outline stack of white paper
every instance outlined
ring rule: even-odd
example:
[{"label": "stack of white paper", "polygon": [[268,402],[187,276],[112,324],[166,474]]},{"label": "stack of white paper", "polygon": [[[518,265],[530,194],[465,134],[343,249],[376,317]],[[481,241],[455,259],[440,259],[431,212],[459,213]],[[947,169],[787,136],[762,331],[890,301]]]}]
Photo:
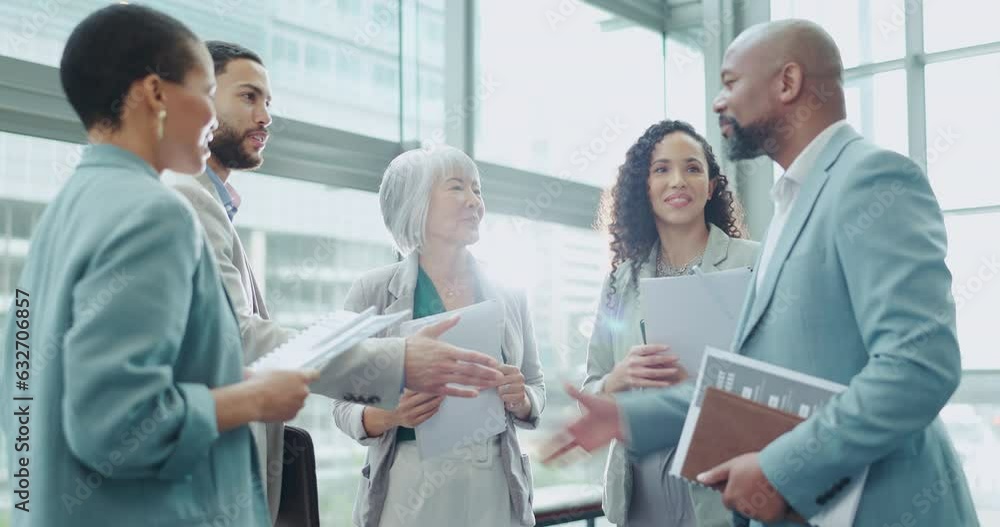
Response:
[{"label": "stack of white paper", "polygon": [[[497,389],[482,390],[476,398],[445,397],[436,414],[417,426],[415,432],[421,459],[427,459],[460,449],[467,445],[479,443],[504,431],[507,425],[505,411]],[[461,316],[459,323],[442,336],[441,340],[457,347],[480,352],[493,357],[502,362],[501,349],[504,319],[500,304],[493,299],[464,308],[404,323],[400,329],[402,337],[412,335],[424,327],[455,316]]]},{"label": "stack of white paper", "polygon": [[409,314],[409,310],[388,315],[375,315],[375,308],[370,308],[360,313],[340,310],[326,315],[288,341],[252,363],[248,368],[254,372],[281,369],[321,369],[338,355],[399,321]]},{"label": "stack of white paper", "polygon": [[681,365],[690,373],[697,371],[706,346],[724,349],[731,347],[738,318],[752,275],[749,269],[741,268],[712,273],[640,280],[641,303],[647,343],[669,345],[671,353],[679,356]]},{"label": "stack of white paper", "polygon": [[[707,348],[702,359],[694,394],[676,451],[670,467],[670,475],[680,478],[698,419],[705,391],[709,386],[732,393],[761,404],[800,416],[806,420],[835,395],[845,390],[846,386],[751,358],[717,349]],[[868,472],[868,466],[856,477],[851,478],[851,482],[813,517],[808,519],[810,525],[818,527],[840,527],[853,524]]]}]

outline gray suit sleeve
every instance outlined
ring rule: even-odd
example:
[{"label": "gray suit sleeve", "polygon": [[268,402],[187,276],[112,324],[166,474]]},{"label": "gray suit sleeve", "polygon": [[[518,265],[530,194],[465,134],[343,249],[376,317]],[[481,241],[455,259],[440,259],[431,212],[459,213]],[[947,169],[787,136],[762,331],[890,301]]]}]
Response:
[{"label": "gray suit sleeve", "polygon": [[[318,393],[322,393],[334,399],[333,410],[335,423],[343,432],[365,446],[373,445],[379,438],[370,438],[366,435],[363,423],[363,405],[343,400],[345,395],[364,395],[367,390],[377,389],[381,391],[380,402],[372,405],[387,410],[397,407],[400,398],[403,379],[403,365],[405,350],[405,340],[397,338],[385,339],[369,339],[351,350],[355,363],[353,367],[346,369],[354,371],[341,375],[343,389],[347,392],[338,392],[335,386],[331,385],[325,393],[313,388]],[[371,306],[364,294],[364,283],[359,279],[352,286],[346,298],[344,308],[351,311],[360,311]],[[371,360],[363,360],[367,356]]]}]

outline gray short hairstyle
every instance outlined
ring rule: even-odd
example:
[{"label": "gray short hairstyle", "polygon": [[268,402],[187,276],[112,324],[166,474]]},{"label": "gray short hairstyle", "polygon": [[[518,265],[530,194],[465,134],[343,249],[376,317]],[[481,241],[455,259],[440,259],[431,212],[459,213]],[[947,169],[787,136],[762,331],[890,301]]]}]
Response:
[{"label": "gray short hairstyle", "polygon": [[454,175],[473,175],[475,179],[479,178],[478,168],[471,158],[459,149],[445,145],[428,148],[419,148],[402,153],[390,163],[383,176],[379,189],[380,205],[384,222],[392,237],[399,252],[405,256],[420,249],[424,245],[425,230],[432,190],[436,182]]}]

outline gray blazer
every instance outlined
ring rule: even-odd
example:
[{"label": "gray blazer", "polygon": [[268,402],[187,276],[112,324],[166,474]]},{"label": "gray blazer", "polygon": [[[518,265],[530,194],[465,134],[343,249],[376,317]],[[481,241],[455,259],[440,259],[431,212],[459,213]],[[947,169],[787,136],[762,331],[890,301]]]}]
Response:
[{"label": "gray blazer", "polygon": [[[508,430],[501,435],[501,456],[510,491],[512,516],[525,526],[534,526],[532,479],[528,455],[522,453],[516,435],[515,426],[535,430],[546,401],[546,393],[531,320],[525,295],[491,283],[476,263],[475,269],[484,298],[497,300],[502,304],[505,320],[502,348],[507,363],[519,367],[525,377],[527,395],[531,401],[532,411],[526,420],[521,420],[507,412]],[[354,525],[366,527],[378,527],[388,490],[389,471],[396,456],[396,429],[390,429],[378,437],[370,438],[366,436],[362,421],[363,406],[345,401],[335,401],[334,420],[340,429],[363,445],[369,446],[354,509]],[[357,311],[374,306],[379,313],[387,314],[412,309],[418,272],[418,256],[414,253],[401,262],[370,271],[355,282],[345,302],[345,309]],[[398,334],[398,325],[386,333]]]},{"label": "gray blazer", "polygon": [[[249,364],[287,341],[296,332],[271,320],[261,290],[258,285],[238,233],[223,207],[222,200],[208,175],[204,173],[197,176],[171,174],[165,179],[177,192],[192,205],[210,246],[223,284],[239,323],[245,364]],[[391,408],[398,402],[398,387],[401,383],[404,349],[402,339],[371,339],[334,359],[322,373],[322,378],[310,386],[311,392],[334,397],[363,397],[382,407]],[[260,458],[268,461],[261,465],[261,477],[267,484],[267,493],[272,522],[276,519],[279,504],[283,462],[283,423],[252,423],[252,427]],[[391,357],[381,382],[366,385],[365,390],[355,393],[353,379],[369,367],[369,359],[377,354]]]},{"label": "gray blazer", "polygon": [[[642,318],[640,298],[637,288],[631,286],[631,262],[626,261],[614,276],[609,276],[601,292],[600,304],[589,346],[586,378],[583,385],[585,391],[596,394],[602,390],[606,377],[618,362],[625,358],[632,346],[643,343],[638,321]],[[611,448],[605,471],[605,491],[602,507],[609,522],[621,525],[625,523],[632,490],[632,468],[623,445],[615,442]],[[702,266],[705,273],[741,267],[753,267],[760,244],[747,240],[730,238],[720,229],[712,224]],[[691,494],[699,526],[727,526],[731,524],[731,514],[725,509],[717,492],[692,485]],[[650,278],[655,276],[655,259],[660,249],[658,242],[653,248],[648,259],[639,270],[639,278]],[[608,296],[612,283],[617,287],[609,305]]]}]

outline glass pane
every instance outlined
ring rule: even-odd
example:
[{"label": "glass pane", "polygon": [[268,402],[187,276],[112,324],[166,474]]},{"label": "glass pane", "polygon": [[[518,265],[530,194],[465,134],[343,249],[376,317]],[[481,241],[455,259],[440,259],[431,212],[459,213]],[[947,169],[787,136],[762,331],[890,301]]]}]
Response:
[{"label": "glass pane", "polygon": [[[481,241],[472,249],[476,256],[487,263],[491,272],[500,282],[526,291],[533,321],[540,359],[547,385],[545,415],[536,431],[517,430],[523,451],[534,454],[543,441],[555,433],[559,426],[579,415],[576,404],[566,394],[562,387],[562,381],[580,385],[585,377],[587,349],[603,278],[607,271],[608,255],[607,243],[603,236],[594,231],[498,214],[487,214],[482,231]],[[600,484],[607,452],[601,451],[585,462],[558,469],[542,465],[535,456],[531,457],[535,487],[565,484]]]},{"label": "glass pane", "polygon": [[661,34],[636,26],[582,2],[511,0],[503,2],[478,1],[478,70],[489,87],[476,101],[476,155],[479,159],[605,187],[612,184],[628,147],[648,126],[664,117],[664,65]]},{"label": "glass pane", "polygon": [[[416,107],[417,139],[435,143],[444,143],[446,118],[444,61],[445,49],[445,8],[443,0],[416,0],[416,29],[412,49],[404,48],[407,62],[415,64],[417,74],[414,78],[405,80],[416,84],[416,99],[408,102]],[[455,108],[448,110],[456,115],[462,110]]]},{"label": "glass pane", "polygon": [[897,70],[851,80],[846,83],[845,91],[848,115],[848,119],[852,126],[870,140],[878,145],[908,155],[908,127],[906,85],[906,75],[904,70]]},{"label": "glass pane", "polygon": [[981,525],[986,526],[1000,525],[1000,404],[948,404],[940,414],[962,463]]},{"label": "glass pane", "polygon": [[984,2],[980,0],[923,0],[924,24],[924,46],[926,51],[931,52],[952,49],[990,42],[1000,41],[995,22],[1000,16],[1000,5],[996,2]]},{"label": "glass pane", "polygon": [[[366,271],[396,261],[391,241],[382,222],[377,195],[367,192],[336,188],[316,183],[291,180],[257,173],[237,173],[230,179],[241,195],[242,201],[236,224],[267,301],[268,308],[274,319],[287,326],[302,328],[323,314],[341,307],[353,281]],[[365,449],[337,429],[330,413],[330,401],[322,396],[309,396],[305,407],[291,423],[310,430],[316,449],[321,522],[330,525],[349,525]]]},{"label": "glass pane", "polygon": [[[257,3],[254,9],[244,9],[240,2],[198,2],[190,0],[163,0],[154,7],[178,18],[204,39],[218,39],[236,42],[260,54],[271,74],[275,114],[312,123],[392,140],[399,139],[399,82],[392,83],[393,74],[398,77],[399,9],[397,0],[357,0],[313,3],[307,0]],[[0,54],[57,67],[66,40],[75,25],[91,12],[109,3],[102,0],[81,0],[50,5],[29,0],[7,0],[0,5]]]},{"label": "glass pane", "polygon": [[982,213],[984,214],[952,215],[946,217],[949,245],[947,262],[953,275],[953,293],[956,303],[958,332],[963,358],[963,369],[1000,369],[1000,355],[996,351],[1000,336],[1000,327],[997,323],[997,314],[1000,310],[1000,251],[995,244],[984,243],[983,234],[1000,231],[1000,213]]},{"label": "glass pane", "polygon": [[[350,286],[361,273],[396,260],[381,218],[376,194],[256,174],[235,174],[231,180],[244,198],[236,224],[276,321],[295,327],[302,327],[320,315],[341,306]],[[53,198],[78,161],[81,146],[0,133],[0,320],[5,319],[15,284],[20,275],[28,249],[30,236],[47,202]],[[328,400],[313,395],[293,423],[310,429],[317,449],[317,469],[323,524],[349,525],[359,471],[365,450],[334,427]],[[0,527],[7,524],[11,506],[6,449],[0,457]]]},{"label": "glass pane", "polygon": [[697,45],[698,40],[676,38],[668,37],[666,41],[666,68],[665,79],[667,118],[686,121],[694,126],[697,131],[704,134],[706,129],[706,115],[707,109],[705,83],[705,65],[703,52]]},{"label": "glass pane", "polygon": [[845,67],[849,68],[857,65],[899,59],[905,55],[904,6],[907,0],[849,0],[845,2],[831,2],[824,0],[771,0],[771,20],[794,18],[808,19],[821,25],[831,34],[840,49]]},{"label": "glass pane", "polygon": [[928,172],[938,198],[945,209],[995,205],[1000,204],[1000,178],[995,177],[993,155],[996,150],[994,123],[983,105],[983,93],[1000,84],[1000,53],[928,65],[926,69],[927,140],[928,144],[927,160]]}]

